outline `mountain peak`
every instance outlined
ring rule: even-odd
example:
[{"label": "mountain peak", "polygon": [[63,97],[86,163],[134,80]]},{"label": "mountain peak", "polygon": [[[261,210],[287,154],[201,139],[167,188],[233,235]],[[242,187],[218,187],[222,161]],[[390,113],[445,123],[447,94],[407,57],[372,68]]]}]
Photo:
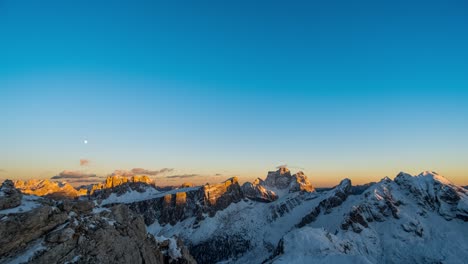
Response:
[{"label": "mountain peak", "polygon": [[453,185],[451,181],[436,172],[432,171],[424,171],[422,172],[416,176],[403,172],[401,172],[395,177],[395,181],[397,182],[408,181],[421,181],[428,182],[426,181],[433,182],[438,182],[442,184],[449,185]]},{"label": "mountain peak", "polygon": [[58,182],[52,181],[48,179],[42,179],[40,180],[36,179],[32,179],[27,181],[19,180],[13,181],[15,188],[19,189],[23,193],[32,195],[43,196],[50,195],[54,196],[65,197],[74,197],[84,195],[86,195],[86,190],[77,190],[68,183],[66,182]]},{"label": "mountain peak", "polygon": [[283,166],[279,168],[278,171],[280,175],[282,175],[290,172],[290,171],[287,167]]},{"label": "mountain peak", "polygon": [[424,178],[425,177],[433,180],[443,184],[453,184],[448,179],[441,175],[436,172],[432,171],[425,171],[421,173],[416,177],[420,177]]},{"label": "mountain peak", "polygon": [[267,176],[264,182],[260,182],[262,186],[279,189],[285,190],[283,189],[289,189],[290,192],[301,191],[311,192],[315,190],[311,183],[309,181],[306,175],[301,171],[300,171],[293,175],[291,173],[286,167],[281,167],[276,171],[270,171]]}]

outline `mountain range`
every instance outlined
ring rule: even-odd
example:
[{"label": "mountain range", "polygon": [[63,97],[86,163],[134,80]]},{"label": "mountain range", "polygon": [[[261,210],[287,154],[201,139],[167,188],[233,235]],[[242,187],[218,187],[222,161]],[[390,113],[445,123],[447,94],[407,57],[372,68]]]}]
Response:
[{"label": "mountain range", "polygon": [[234,177],[220,183],[195,186],[188,184],[172,189],[161,189],[147,176],[124,177],[115,175],[100,183],[78,190],[65,183],[57,183],[46,180],[5,181],[0,190],[0,263],[253,263],[466,263],[468,256],[468,191],[434,172],[427,171],[415,176],[400,172],[394,179],[386,177],[378,182],[353,187],[351,179],[344,179],[334,188],[316,189],[303,172],[291,173],[286,167],[267,173],[266,178],[240,184],[238,178]]}]

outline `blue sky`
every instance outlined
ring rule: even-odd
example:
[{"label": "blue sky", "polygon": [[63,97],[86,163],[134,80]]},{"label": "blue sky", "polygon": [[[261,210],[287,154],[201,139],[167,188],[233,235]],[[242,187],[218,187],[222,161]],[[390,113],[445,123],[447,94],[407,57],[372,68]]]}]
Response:
[{"label": "blue sky", "polygon": [[[346,176],[361,182],[393,176],[401,170],[418,173],[422,170],[435,170],[458,183],[468,184],[468,104],[468,4],[464,1],[244,1],[77,1],[20,1],[0,0],[0,146],[0,178],[50,177],[64,170],[79,170],[105,175],[115,169],[145,168],[149,169],[172,168],[179,174],[198,174],[194,181],[216,180],[212,174],[239,175],[243,179],[265,176],[266,171],[284,163],[303,169],[318,185],[331,185]],[[81,158],[90,159],[90,166],[83,168],[78,164]]]}]

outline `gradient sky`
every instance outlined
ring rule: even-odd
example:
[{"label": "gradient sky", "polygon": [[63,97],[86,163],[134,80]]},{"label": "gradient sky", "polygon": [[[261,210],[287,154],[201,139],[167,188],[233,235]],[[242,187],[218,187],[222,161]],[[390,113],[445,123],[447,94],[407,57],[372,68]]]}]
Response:
[{"label": "gradient sky", "polygon": [[[356,184],[373,181],[405,171],[416,174],[424,170],[435,170],[457,184],[468,184],[468,1],[144,1],[40,1],[0,0],[0,178],[49,178],[66,169],[105,175],[116,169],[144,168],[151,170],[174,168],[171,173],[158,176],[162,182],[174,183],[178,181],[214,182],[237,174],[243,180],[266,176],[266,172],[287,163],[294,171],[303,169],[316,186],[336,185],[341,178],[350,177]],[[79,159],[90,159],[88,166],[80,166]],[[185,174],[186,178],[163,178],[167,176]]]}]

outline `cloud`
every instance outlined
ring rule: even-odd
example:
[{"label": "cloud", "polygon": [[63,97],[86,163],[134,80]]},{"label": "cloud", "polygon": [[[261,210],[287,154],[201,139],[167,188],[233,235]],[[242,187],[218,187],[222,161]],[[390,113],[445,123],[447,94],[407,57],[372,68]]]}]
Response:
[{"label": "cloud", "polygon": [[112,176],[122,176],[127,177],[134,176],[134,173],[130,171],[126,170],[115,170],[114,172],[109,175]]},{"label": "cloud", "polygon": [[0,173],[5,173],[6,171],[7,170],[1,169],[0,168]]},{"label": "cloud", "polygon": [[283,164],[276,167],[278,169],[284,168],[287,168],[289,166],[287,164]]},{"label": "cloud", "polygon": [[148,170],[141,168],[133,168],[131,171],[132,173],[137,174],[151,175],[153,176],[157,175],[174,171],[174,169],[172,168],[165,168],[158,170],[153,170],[155,171]]},{"label": "cloud", "polygon": [[93,178],[97,178],[97,175],[95,174],[88,174],[83,172],[77,171],[73,171],[65,170],[61,172],[57,175],[50,178],[53,179],[82,179]]},{"label": "cloud", "polygon": [[224,174],[218,173],[216,173],[215,176],[222,176]]},{"label": "cloud", "polygon": [[182,175],[176,175],[166,176],[165,178],[173,179],[174,178],[190,178],[200,176],[199,174],[184,174]]},{"label": "cloud", "polygon": [[305,169],[299,166],[295,166],[291,165],[289,166],[286,164],[282,164],[284,165],[280,165],[275,168],[279,169],[284,168],[294,169],[305,170]]},{"label": "cloud", "polygon": [[71,184],[76,183],[97,183],[102,182],[98,179],[89,178],[87,179],[81,179],[71,180],[67,180],[67,182]]},{"label": "cloud", "polygon": [[91,160],[85,159],[80,159],[80,166],[85,166],[89,165],[90,161]]},{"label": "cloud", "polygon": [[134,168],[131,170],[116,170],[110,175],[113,176],[117,175],[119,176],[130,177],[136,175],[142,175],[155,176],[166,173],[174,171],[174,169],[172,168],[163,168],[159,170],[149,170],[141,168]]}]

